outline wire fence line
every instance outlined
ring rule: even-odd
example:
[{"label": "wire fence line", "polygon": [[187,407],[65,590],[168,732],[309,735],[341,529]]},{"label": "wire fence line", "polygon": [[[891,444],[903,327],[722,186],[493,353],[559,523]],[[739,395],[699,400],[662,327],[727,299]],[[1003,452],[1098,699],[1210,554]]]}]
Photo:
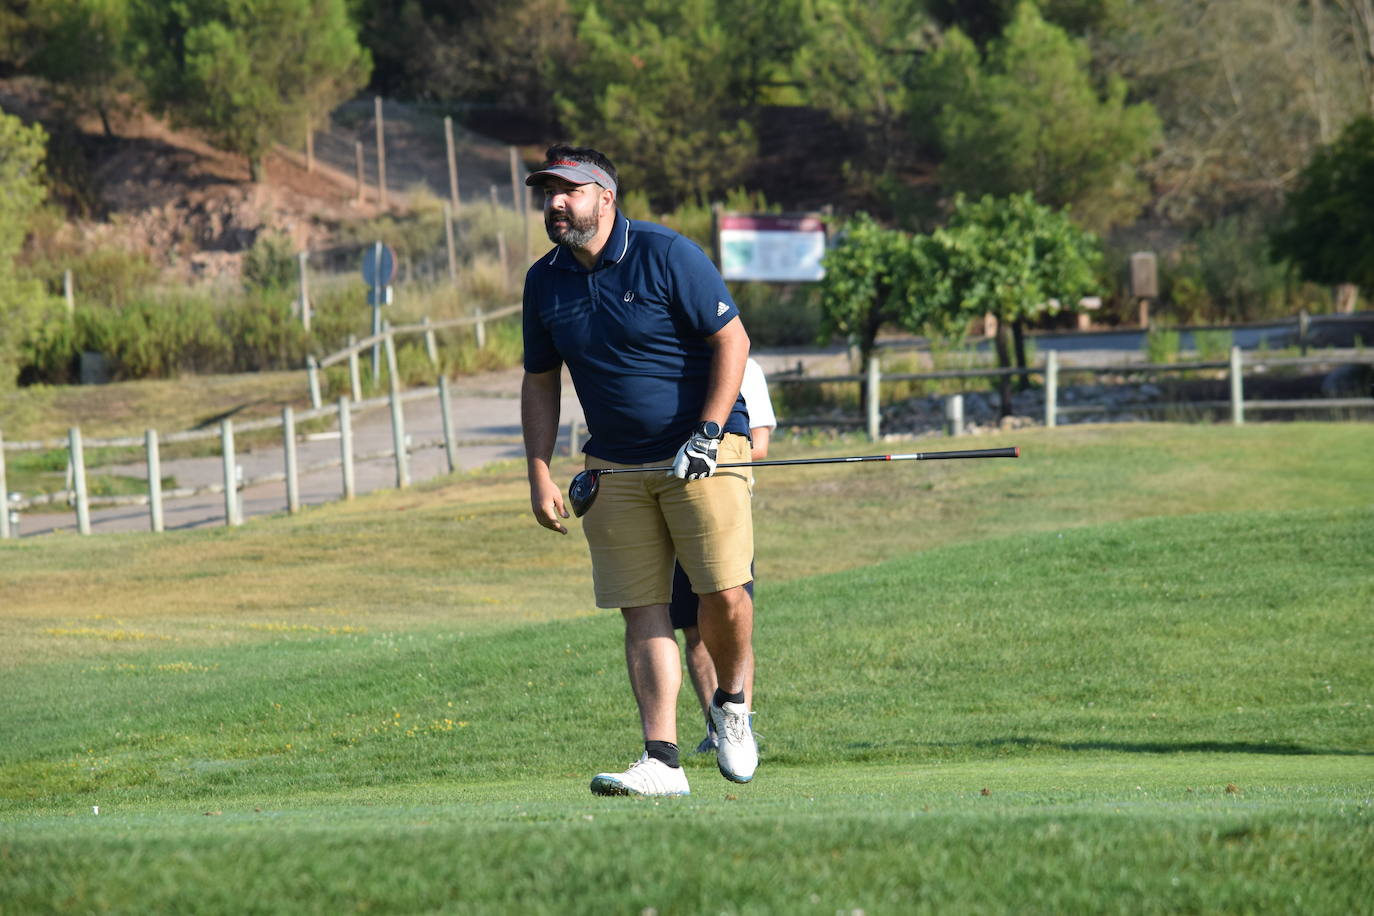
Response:
[{"label": "wire fence line", "polygon": [[[384,212],[421,192],[445,203],[450,221],[475,207],[520,215],[519,229],[512,227],[509,240],[487,232],[481,237],[438,241],[427,249],[410,251],[399,266],[397,282],[441,282],[452,274],[453,240],[470,255],[475,249],[502,256],[507,263],[528,253],[528,243],[518,237],[522,232],[528,236],[532,211],[538,210],[524,182],[529,173],[516,148],[462,127],[439,106],[376,98],[352,100],[338,107],[311,133],[304,156],[300,150],[282,150],[292,158],[315,170],[327,170],[341,184],[353,186],[357,202],[372,201]],[[319,273],[323,281],[353,273],[371,242],[345,242],[308,253],[310,270]]]}]

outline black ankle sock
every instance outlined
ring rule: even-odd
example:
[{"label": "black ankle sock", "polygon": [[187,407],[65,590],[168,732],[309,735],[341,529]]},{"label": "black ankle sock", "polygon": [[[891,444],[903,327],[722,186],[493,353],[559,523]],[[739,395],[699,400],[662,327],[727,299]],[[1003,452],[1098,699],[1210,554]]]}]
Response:
[{"label": "black ankle sock", "polygon": [[717,688],[714,693],[712,703],[717,706],[722,706],[726,702],[741,704],[745,703],[745,696],[743,691],[733,694],[728,694],[719,688]]},{"label": "black ankle sock", "polygon": [[679,749],[677,745],[671,742],[650,740],[645,742],[645,751],[650,758],[656,759],[670,767],[676,768],[680,767]]}]

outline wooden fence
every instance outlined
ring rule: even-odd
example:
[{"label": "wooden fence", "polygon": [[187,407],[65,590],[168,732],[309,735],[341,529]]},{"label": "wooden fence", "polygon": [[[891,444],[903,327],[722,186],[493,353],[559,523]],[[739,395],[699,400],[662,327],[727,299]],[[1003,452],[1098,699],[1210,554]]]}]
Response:
[{"label": "wooden fence", "polygon": [[[775,385],[845,383],[862,385],[866,415],[862,418],[792,418],[780,421],[780,425],[797,427],[850,425],[864,427],[870,439],[876,440],[882,435],[880,409],[882,384],[899,382],[1039,376],[1043,381],[1045,393],[1044,423],[1048,427],[1056,426],[1061,415],[1103,412],[1110,408],[1100,405],[1061,406],[1057,401],[1061,373],[1108,375],[1159,375],[1209,370],[1226,370],[1229,386],[1229,399],[1219,401],[1132,403],[1131,410],[1176,410],[1184,406],[1205,409],[1228,409],[1233,423],[1241,426],[1247,411],[1301,411],[1343,409],[1374,409],[1374,397],[1244,400],[1244,374],[1247,369],[1259,374],[1281,367],[1328,366],[1355,362],[1374,365],[1374,354],[1352,358],[1312,357],[1283,358],[1259,357],[1247,361],[1239,347],[1231,347],[1229,360],[1154,364],[1126,363],[1109,366],[1060,366],[1058,351],[1048,350],[1043,364],[1037,367],[951,370],[916,373],[882,373],[878,356],[870,357],[863,375],[810,376],[776,373],[769,380]],[[962,428],[962,394],[948,395],[945,406],[946,428],[952,433]]]},{"label": "wooden fence", "polygon": [[350,334],[348,346],[320,359],[311,356],[307,357],[306,368],[312,408],[319,409],[321,404],[320,370],[347,361],[350,390],[353,401],[361,400],[361,382],[360,353],[371,349],[373,378],[379,377],[380,350],[388,346],[393,347],[396,336],[423,335],[426,352],[431,365],[437,368],[439,363],[436,332],[449,328],[470,326],[474,327],[478,349],[485,348],[485,323],[521,313],[522,305],[517,303],[486,314],[478,307],[475,316],[431,322],[427,317],[419,324],[394,326],[384,325],[381,331],[359,340]]}]

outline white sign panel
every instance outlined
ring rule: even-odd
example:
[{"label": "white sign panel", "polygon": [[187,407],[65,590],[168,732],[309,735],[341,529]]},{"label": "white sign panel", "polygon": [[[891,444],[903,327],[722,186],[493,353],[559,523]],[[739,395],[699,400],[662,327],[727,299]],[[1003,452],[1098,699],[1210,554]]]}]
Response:
[{"label": "white sign panel", "polygon": [[718,240],[722,276],[727,280],[790,282],[814,282],[823,278],[825,272],[820,262],[826,251],[825,225],[820,218],[809,216],[749,215],[726,213],[719,217]]}]

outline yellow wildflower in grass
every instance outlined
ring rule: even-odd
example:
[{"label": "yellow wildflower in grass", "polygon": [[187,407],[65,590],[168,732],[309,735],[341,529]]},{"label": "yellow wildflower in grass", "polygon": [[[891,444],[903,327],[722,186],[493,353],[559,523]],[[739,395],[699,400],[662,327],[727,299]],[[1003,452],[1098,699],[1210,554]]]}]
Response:
[{"label": "yellow wildflower in grass", "polygon": [[324,633],[328,635],[348,635],[363,634],[367,632],[367,627],[349,625],[337,626],[321,626],[309,624],[293,624],[285,622],[269,622],[265,623],[251,623],[243,625],[248,629],[257,631],[299,633]]},{"label": "yellow wildflower in grass", "polygon": [[51,636],[60,637],[93,638],[114,642],[141,640],[150,640],[173,641],[173,637],[164,635],[128,630],[105,630],[88,627],[80,627],[70,628],[55,627],[44,629],[44,633]]}]

